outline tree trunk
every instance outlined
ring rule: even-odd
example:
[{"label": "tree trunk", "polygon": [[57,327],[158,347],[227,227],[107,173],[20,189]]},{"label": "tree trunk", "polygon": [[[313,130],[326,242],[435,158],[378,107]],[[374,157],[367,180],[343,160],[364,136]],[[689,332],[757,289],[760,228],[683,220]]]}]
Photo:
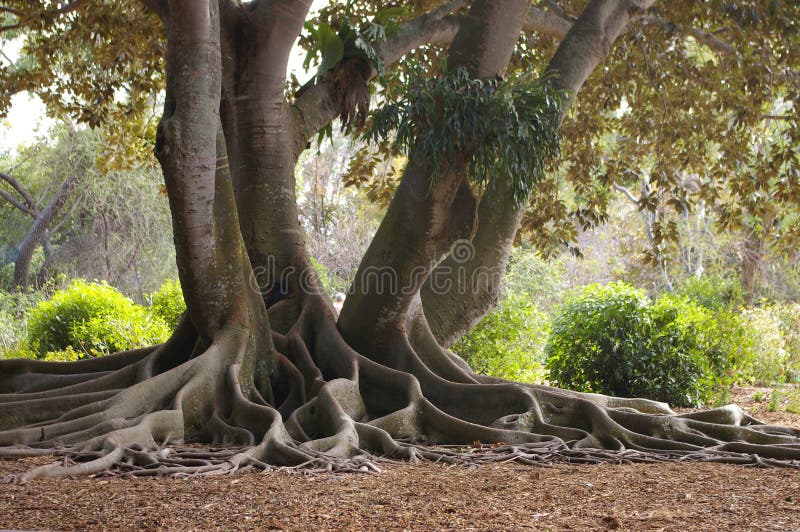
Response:
[{"label": "tree trunk", "polygon": [[[350,344],[369,353],[383,347],[374,341],[382,336],[373,332],[390,327],[399,328],[404,323],[411,305],[433,269],[458,240],[471,240],[477,227],[477,201],[466,178],[466,160],[471,154],[463,153],[464,160],[456,168],[445,168],[433,183],[430,177],[433,171],[423,157],[420,149],[412,153],[400,186],[360,266],[339,320],[340,328]],[[448,65],[452,68],[465,67],[471,78],[492,79],[505,69],[510,59],[528,7],[528,1],[506,0],[492,2],[478,1],[473,4],[448,53]],[[376,269],[394,278],[395,286],[377,286],[372,282]]]},{"label": "tree trunk", "polygon": [[56,217],[68,199],[77,181],[77,176],[71,176],[64,181],[55,195],[43,210],[38,213],[33,224],[28,230],[22,242],[16,259],[12,286],[16,290],[24,290],[28,288],[31,261],[37,245],[46,237],[48,227]]},{"label": "tree trunk", "polygon": [[744,229],[745,234],[741,244],[741,282],[747,304],[752,304],[756,296],[758,278],[764,251],[764,238],[754,230]]},{"label": "tree trunk", "polygon": [[[454,254],[447,258],[431,276],[422,293],[424,314],[434,335],[441,344],[449,347],[473,327],[495,306],[499,296],[501,275],[507,263],[513,242],[521,220],[521,212],[506,192],[500,190],[483,198],[478,217],[478,230],[467,255],[461,248],[461,255]],[[612,45],[623,32],[631,19],[652,5],[652,0],[631,1],[607,0],[595,0],[590,3],[569,30],[545,70],[545,75],[553,87],[566,95],[560,111],[562,119],[589,75],[610,53]]]}]

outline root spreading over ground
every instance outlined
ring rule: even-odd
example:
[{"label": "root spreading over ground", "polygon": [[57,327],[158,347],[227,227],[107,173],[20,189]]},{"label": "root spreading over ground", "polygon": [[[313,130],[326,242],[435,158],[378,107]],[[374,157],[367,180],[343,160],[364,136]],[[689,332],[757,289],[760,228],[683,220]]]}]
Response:
[{"label": "root spreading over ground", "polygon": [[[57,455],[61,460],[7,480],[94,474],[110,471],[135,476],[224,474],[244,469],[301,468],[324,470],[378,472],[382,461],[423,459],[448,463],[516,462],[530,464],[619,462],[702,461],[800,468],[800,429],[763,424],[734,406],[678,415],[663,404],[647,400],[613,398],[479,377],[454,361],[451,354],[424,340],[411,343],[404,330],[387,340],[380,355],[368,358],[351,349],[339,333],[331,310],[321,297],[308,295],[299,300],[288,298],[269,308],[270,323],[283,323],[279,316],[293,315],[297,318],[272,332],[268,348],[245,326],[227,326],[206,346],[185,321],[170,341],[161,346],[66,364],[20,360],[0,361],[0,456]],[[267,370],[268,360],[275,361],[276,370]]]}]

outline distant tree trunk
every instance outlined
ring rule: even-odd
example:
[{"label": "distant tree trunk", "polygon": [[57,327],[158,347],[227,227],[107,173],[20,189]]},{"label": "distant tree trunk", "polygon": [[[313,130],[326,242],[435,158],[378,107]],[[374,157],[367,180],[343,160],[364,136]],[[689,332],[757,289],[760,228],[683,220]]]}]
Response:
[{"label": "distant tree trunk", "polygon": [[752,304],[756,297],[761,264],[764,253],[764,237],[755,231],[750,229],[744,229],[744,236],[741,242],[741,282],[747,304]]},{"label": "distant tree trunk", "polygon": [[43,210],[37,214],[33,224],[28,230],[22,242],[16,259],[12,286],[16,290],[23,290],[28,288],[31,262],[37,245],[46,237],[48,227],[58,215],[60,211],[69,198],[74,186],[77,182],[77,176],[70,176],[63,183],[55,195]]}]

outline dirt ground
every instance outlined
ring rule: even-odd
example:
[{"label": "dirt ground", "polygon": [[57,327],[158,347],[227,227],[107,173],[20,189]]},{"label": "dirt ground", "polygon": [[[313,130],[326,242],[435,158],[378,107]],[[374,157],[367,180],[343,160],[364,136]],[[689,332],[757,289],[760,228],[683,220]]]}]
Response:
[{"label": "dirt ground", "polygon": [[[231,476],[194,479],[64,479],[0,485],[0,529],[37,530],[121,530],[144,529],[185,530],[530,530],[800,530],[800,469],[758,469],[727,465],[667,463],[663,464],[568,466],[537,468],[507,464],[469,469],[432,464],[391,466],[378,475],[307,475],[280,473],[247,473]],[[791,413],[794,397],[785,393],[772,402],[768,391],[738,390],[732,397],[766,421],[800,427],[800,414]],[[52,460],[45,458],[0,461],[0,477]]]}]

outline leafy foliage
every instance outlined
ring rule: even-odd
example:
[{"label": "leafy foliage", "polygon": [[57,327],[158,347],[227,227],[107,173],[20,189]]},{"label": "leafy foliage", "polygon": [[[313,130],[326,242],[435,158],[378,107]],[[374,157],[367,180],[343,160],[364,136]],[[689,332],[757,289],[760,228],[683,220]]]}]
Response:
[{"label": "leafy foliage", "polygon": [[[317,77],[332,83],[343,128],[347,128],[353,124],[359,128],[364,125],[369,111],[370,95],[369,81],[372,76],[372,69],[376,71],[380,80],[385,81],[385,65],[376,47],[390,34],[396,30],[395,19],[407,13],[404,8],[392,7],[378,10],[373,21],[361,24],[352,22],[352,0],[336,18],[335,24],[339,31],[326,22],[307,22],[305,27],[311,37],[306,42],[308,52],[303,65],[307,69],[315,58],[318,63]],[[320,133],[320,138],[332,134],[331,127],[326,127]]]},{"label": "leafy foliage", "polygon": [[758,384],[796,383],[800,381],[800,305],[794,304],[775,304],[743,310],[742,317],[751,333],[754,353],[752,371],[753,380]]},{"label": "leafy foliage", "polygon": [[21,37],[22,48],[18,57],[10,64],[0,64],[0,115],[4,115],[10,107],[12,96],[23,91],[29,91],[39,96],[52,116],[76,121],[94,127],[104,126],[108,141],[104,144],[103,163],[108,170],[125,168],[148,155],[151,150],[155,126],[153,107],[156,94],[164,88],[164,63],[166,48],[160,23],[155,16],[147,12],[141,2],[132,1],[54,2],[47,0],[8,0],[2,3],[6,8],[7,27],[19,26],[19,31],[0,31],[0,42]]},{"label": "leafy foliage", "polygon": [[719,342],[719,330],[711,312],[684,299],[668,296],[651,303],[643,291],[621,283],[613,283],[605,286],[590,284],[569,297],[553,321],[553,331],[547,349],[550,380],[556,384],[580,390],[626,396],[642,396],[684,406],[700,405],[710,399],[715,373],[731,370],[732,359],[726,345]]},{"label": "leafy foliage", "polygon": [[488,375],[519,381],[530,382],[543,380],[544,349],[549,333],[549,317],[535,307],[531,299],[524,294],[512,294],[507,297],[477,325],[453,346],[453,351],[469,363],[473,370]]},{"label": "leafy foliage", "polygon": [[149,310],[151,314],[165,323],[169,328],[174,330],[177,326],[186,309],[186,304],[183,295],[182,289],[179,281],[170,279],[167,279],[158,290],[147,296],[150,303]]},{"label": "leafy foliage", "polygon": [[137,305],[106,283],[91,283],[79,279],[73,281],[68,288],[55,292],[52,298],[37,305],[28,313],[28,341],[40,357],[45,357],[47,353],[71,348],[85,356],[99,356],[118,351],[150,345],[165,341],[169,334],[169,329],[161,319],[149,316],[144,307]]},{"label": "leafy foliage", "polygon": [[377,144],[388,141],[393,134],[392,148],[395,154],[409,155],[414,148],[420,151],[416,156],[428,162],[432,180],[465,162],[469,174],[480,187],[490,186],[497,177],[508,180],[511,193],[517,202],[524,202],[533,186],[542,179],[546,165],[557,155],[559,146],[558,123],[560,97],[545,80],[530,74],[513,77],[506,81],[471,79],[466,69],[462,67],[443,75],[420,81],[403,97],[377,111],[364,137]]},{"label": "leafy foliage", "polygon": [[17,350],[27,335],[27,326],[25,315],[28,309],[46,299],[50,285],[41,290],[37,291],[14,292],[12,293],[0,291],[0,353]]},{"label": "leafy foliage", "polygon": [[713,311],[728,310],[735,310],[744,304],[744,294],[741,284],[738,280],[714,275],[705,275],[700,278],[694,277],[687,278],[677,289],[677,293],[699,305]]}]

